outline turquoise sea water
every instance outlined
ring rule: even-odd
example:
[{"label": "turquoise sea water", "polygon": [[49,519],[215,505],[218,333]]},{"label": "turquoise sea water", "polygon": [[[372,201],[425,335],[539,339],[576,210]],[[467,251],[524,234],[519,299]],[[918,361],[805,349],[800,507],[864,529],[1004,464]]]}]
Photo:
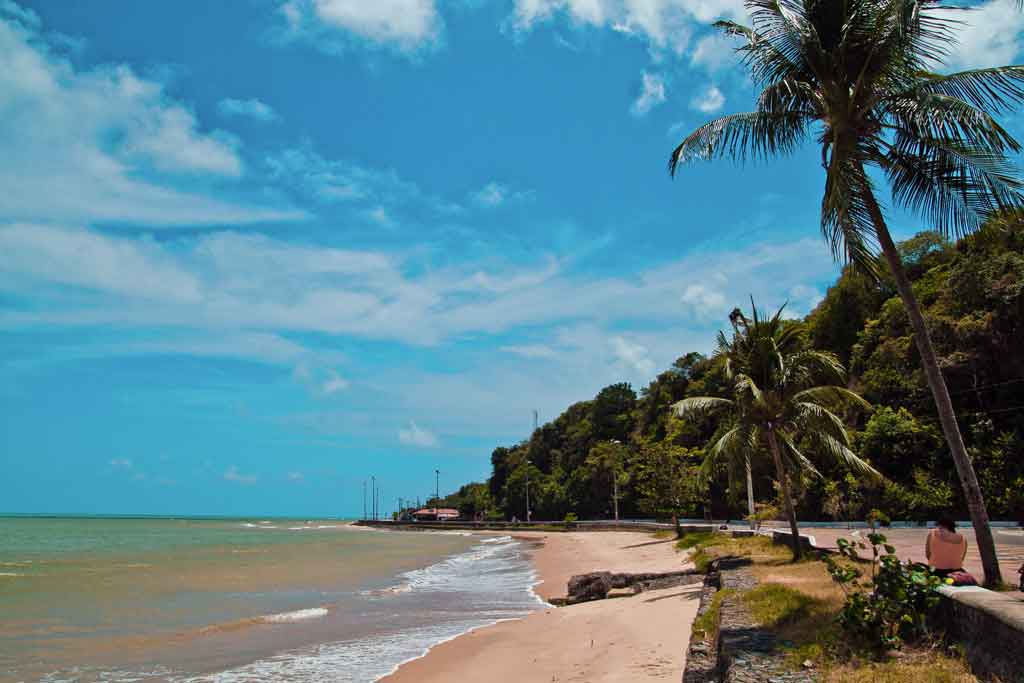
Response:
[{"label": "turquoise sea water", "polygon": [[99,681],[371,681],[438,642],[485,623],[521,616],[542,605],[530,589],[535,579],[523,546],[506,537],[481,539],[457,534],[378,532],[355,528],[337,520],[112,518],[44,518],[0,517],[0,681],[94,682]]}]

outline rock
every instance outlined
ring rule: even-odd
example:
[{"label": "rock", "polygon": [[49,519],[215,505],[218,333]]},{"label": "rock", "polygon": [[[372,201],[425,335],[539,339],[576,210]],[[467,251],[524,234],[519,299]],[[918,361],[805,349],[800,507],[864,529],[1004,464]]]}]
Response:
[{"label": "rock", "polygon": [[612,576],[610,572],[596,572],[592,573],[573,576],[568,583],[568,602],[575,603],[601,599],[605,598],[613,587]]}]

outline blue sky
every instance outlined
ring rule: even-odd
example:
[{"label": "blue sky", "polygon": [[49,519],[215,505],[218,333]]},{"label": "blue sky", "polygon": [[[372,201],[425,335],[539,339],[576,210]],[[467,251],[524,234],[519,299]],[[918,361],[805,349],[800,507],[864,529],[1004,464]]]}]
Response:
[{"label": "blue sky", "polygon": [[[673,182],[664,172],[668,153],[681,136],[711,116],[750,108],[754,93],[725,43],[706,28],[716,17],[744,17],[739,0],[257,0],[226,3],[0,2],[0,450],[2,510],[20,512],[353,515],[362,508],[362,481],[376,474],[386,498],[427,496],[439,467],[444,490],[487,475],[491,449],[527,437],[535,408],[545,420],[611,382],[629,381],[638,389],[683,352],[707,349],[730,309],[752,294],[767,307],[788,300],[794,315],[811,309],[838,270],[818,236],[816,212],[823,178],[813,149],[770,165],[735,167],[727,163],[689,167]],[[1012,62],[1019,57],[1022,15],[1010,0],[982,4],[951,60],[957,66]],[[914,233],[917,222],[895,214],[897,234]]]}]

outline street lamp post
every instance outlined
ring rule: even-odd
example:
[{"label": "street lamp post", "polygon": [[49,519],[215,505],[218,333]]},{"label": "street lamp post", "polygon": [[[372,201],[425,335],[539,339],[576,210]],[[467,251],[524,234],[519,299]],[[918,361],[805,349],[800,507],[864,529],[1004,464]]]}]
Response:
[{"label": "street lamp post", "polygon": [[435,512],[437,512],[439,508],[440,501],[439,492],[439,470],[435,468]]},{"label": "street lamp post", "polygon": [[527,467],[526,472],[526,521],[529,523],[531,520],[531,512],[529,498],[529,481],[530,469],[531,461],[527,460],[526,463]]},{"label": "street lamp post", "polygon": [[376,483],[375,476],[371,475],[371,515],[374,520],[376,520]]},{"label": "street lamp post", "polygon": [[363,510],[362,519],[365,521],[367,517],[366,492],[367,494],[366,485],[367,482],[364,479],[363,486]]}]

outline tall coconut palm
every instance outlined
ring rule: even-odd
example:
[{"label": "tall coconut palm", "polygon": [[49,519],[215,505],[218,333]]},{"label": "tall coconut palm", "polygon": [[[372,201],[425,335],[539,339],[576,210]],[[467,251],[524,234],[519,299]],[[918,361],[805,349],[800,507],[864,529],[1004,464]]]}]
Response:
[{"label": "tall coconut palm", "polygon": [[734,159],[763,158],[792,152],[814,132],[826,176],[821,212],[821,228],[835,255],[875,273],[877,248],[881,250],[906,309],[927,381],[965,494],[988,583],[1002,581],[985,505],[923,318],[874,189],[882,177],[891,187],[893,204],[922,214],[936,231],[955,238],[972,231],[997,210],[1022,204],[1021,184],[1014,176],[1006,155],[1020,151],[1020,144],[993,118],[1024,101],[1024,66],[1002,66],[942,75],[934,73],[956,40],[956,8],[943,7],[935,0],[746,0],[751,27],[723,20],[715,26],[743,42],[738,51],[760,90],[755,111],[721,117],[694,130],[672,153],[668,167],[674,176],[678,166],[691,160],[730,157]]},{"label": "tall coconut palm", "polygon": [[735,311],[732,318],[736,334],[730,343],[719,333],[719,348],[725,359],[725,370],[732,383],[732,398],[694,397],[677,402],[673,407],[680,417],[700,416],[715,412],[723,412],[726,420],[719,436],[708,448],[709,460],[724,457],[734,461],[770,452],[790,528],[794,559],[799,559],[802,553],[795,510],[790,488],[790,477],[803,471],[820,477],[818,471],[797,445],[802,439],[810,444],[814,453],[830,456],[860,474],[879,479],[881,475],[852,452],[845,424],[832,410],[844,405],[869,406],[862,398],[844,387],[845,370],[834,355],[825,352],[798,349],[799,325],[787,323],[781,319],[782,308],[772,317],[762,319],[754,306],[752,320]]}]

